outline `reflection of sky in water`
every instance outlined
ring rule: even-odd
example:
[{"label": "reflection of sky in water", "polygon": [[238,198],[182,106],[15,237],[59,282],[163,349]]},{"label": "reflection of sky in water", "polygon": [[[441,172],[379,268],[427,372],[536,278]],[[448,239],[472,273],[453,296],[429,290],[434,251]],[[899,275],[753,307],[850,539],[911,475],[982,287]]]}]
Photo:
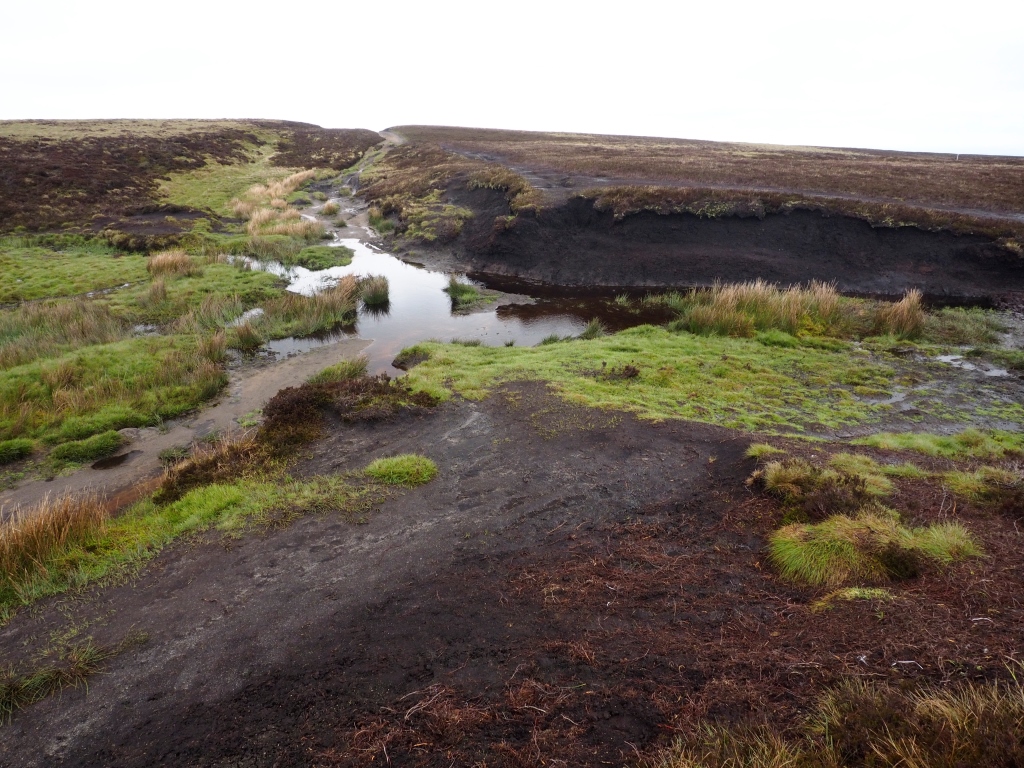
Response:
[{"label": "reflection of sky in water", "polygon": [[[480,339],[484,344],[498,346],[512,340],[519,346],[533,346],[550,334],[568,335],[580,333],[586,323],[578,316],[567,312],[527,317],[516,317],[504,312],[499,316],[495,309],[464,315],[452,315],[450,298],[442,289],[448,285],[448,275],[411,265],[351,238],[338,242],[355,252],[351,265],[313,272],[301,267],[287,268],[273,262],[252,265],[290,280],[289,290],[311,296],[346,275],[383,275],[389,279],[390,306],[385,314],[361,310],[355,330],[357,337],[374,340],[365,352],[370,359],[370,370],[397,373],[389,364],[401,349],[422,340]],[[340,336],[281,340],[268,343],[269,349],[281,355],[302,352],[330,343]]]}]

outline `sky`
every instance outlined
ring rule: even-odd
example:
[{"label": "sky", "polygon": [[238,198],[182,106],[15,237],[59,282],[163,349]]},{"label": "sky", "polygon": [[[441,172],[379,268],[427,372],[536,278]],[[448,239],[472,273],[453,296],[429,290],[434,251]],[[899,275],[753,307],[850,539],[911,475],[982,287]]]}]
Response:
[{"label": "sky", "polygon": [[730,141],[1024,156],[1024,2],[1002,2],[822,2],[610,2],[563,0],[496,2],[432,1],[255,3],[183,0],[172,3],[42,0],[37,3],[7,3],[1,13],[6,33],[0,52],[0,119],[167,118],[261,118],[295,120],[330,127],[384,128],[405,123],[656,136]]}]

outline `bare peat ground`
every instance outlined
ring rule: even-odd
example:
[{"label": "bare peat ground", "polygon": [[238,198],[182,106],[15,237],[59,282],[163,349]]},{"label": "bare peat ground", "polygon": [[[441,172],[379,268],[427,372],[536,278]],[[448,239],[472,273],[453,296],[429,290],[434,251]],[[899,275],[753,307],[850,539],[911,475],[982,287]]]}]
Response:
[{"label": "bare peat ground", "polygon": [[[115,659],[88,685],[22,710],[4,730],[0,762],[12,766],[198,766],[381,765],[426,766],[625,765],[706,716],[734,721],[760,716],[791,724],[820,687],[845,675],[946,681],[1003,677],[1006,661],[1019,655],[1021,607],[1020,535],[1009,516],[962,506],[956,513],[975,532],[989,556],[906,582],[894,603],[849,602],[817,614],[808,607],[820,593],[780,583],[766,563],[762,537],[780,522],[776,504],[743,487],[754,463],[742,457],[751,437],[689,422],[645,423],[627,415],[576,408],[552,397],[539,385],[523,384],[478,403],[458,402],[382,425],[336,426],[298,465],[300,475],[355,470],[377,456],[417,450],[438,462],[442,473],[432,484],[393,497],[360,522],[328,514],[236,539],[213,537],[165,552],[134,581],[21,613],[0,632],[4,663],[22,663],[18,650],[29,638],[77,632],[109,645],[140,630],[150,637],[146,644]],[[910,481],[895,498],[909,522],[928,521],[949,510]]]},{"label": "bare peat ground", "polygon": [[[847,292],[898,295],[915,288],[932,295],[978,299],[1024,291],[1024,193],[1022,159],[725,143],[633,137],[535,133],[418,126],[393,127],[388,135],[404,139],[371,169],[360,192],[393,224],[399,240],[393,245],[454,252],[464,269],[565,285],[684,287],[760,279],[789,284],[815,279],[834,283]],[[433,229],[423,238],[424,219]]]}]

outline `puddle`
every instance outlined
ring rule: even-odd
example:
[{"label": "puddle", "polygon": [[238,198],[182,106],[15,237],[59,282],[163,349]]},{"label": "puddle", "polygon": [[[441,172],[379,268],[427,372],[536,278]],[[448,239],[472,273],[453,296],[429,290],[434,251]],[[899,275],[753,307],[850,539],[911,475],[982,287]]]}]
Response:
[{"label": "puddle", "polygon": [[133,450],[126,453],[100,459],[92,464],[91,468],[97,470],[104,470],[114,468],[122,465],[126,463],[132,458],[142,453],[142,450]]},{"label": "puddle", "polygon": [[[390,363],[401,349],[423,340],[477,339],[486,345],[500,346],[512,341],[517,346],[533,346],[549,335],[576,335],[583,330],[590,319],[597,317],[612,331],[646,322],[664,322],[669,318],[661,311],[638,315],[608,302],[605,297],[561,295],[542,298],[532,303],[504,305],[468,314],[453,314],[450,299],[443,289],[448,285],[449,275],[406,262],[356,239],[342,239],[336,242],[353,250],[354,256],[351,265],[314,271],[299,267],[285,267],[278,263],[250,261],[251,266],[281,276],[289,281],[288,290],[310,296],[329,287],[346,275],[382,275],[388,278],[390,302],[386,310],[368,311],[363,307],[354,326],[316,337],[284,339],[268,343],[270,351],[283,356],[299,354],[353,335],[374,341],[366,350],[372,371],[401,375]],[[474,281],[488,287],[488,280]]]},{"label": "puddle", "polygon": [[948,364],[961,369],[969,371],[977,371],[988,377],[1003,377],[1010,376],[1009,371],[1005,369],[976,364],[966,361],[962,355],[949,354],[951,355],[940,355],[933,358],[936,361]]}]

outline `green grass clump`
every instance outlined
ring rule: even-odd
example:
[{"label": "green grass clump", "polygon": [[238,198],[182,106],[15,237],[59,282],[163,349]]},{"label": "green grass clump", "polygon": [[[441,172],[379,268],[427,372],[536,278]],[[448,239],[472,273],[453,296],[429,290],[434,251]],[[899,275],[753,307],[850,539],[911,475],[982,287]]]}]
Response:
[{"label": "green grass clump", "polygon": [[8,464],[28,457],[34,450],[35,446],[34,441],[26,438],[17,438],[13,439],[0,441],[0,465]]},{"label": "green grass clump", "polygon": [[384,307],[388,305],[389,301],[389,283],[387,277],[371,275],[363,278],[359,281],[359,297],[366,306],[371,307]]},{"label": "green grass clump", "polygon": [[768,456],[778,455],[786,452],[767,443],[752,443],[745,452],[745,457],[760,460]]},{"label": "green grass clump", "polygon": [[607,335],[607,329],[599,319],[596,318],[591,320],[577,338],[584,340],[589,340],[598,338]]},{"label": "green grass clump", "polygon": [[364,355],[350,360],[344,360],[326,368],[310,377],[307,381],[312,384],[322,384],[358,378],[366,374],[369,361]]},{"label": "green grass clump", "polygon": [[831,457],[829,464],[841,473],[861,478],[865,483],[866,490],[870,495],[880,497],[890,495],[893,490],[892,482],[887,478],[883,467],[869,457],[860,454],[840,453]]},{"label": "green grass clump", "polygon": [[349,266],[355,253],[351,249],[343,246],[306,246],[293,255],[284,255],[277,259],[287,266],[300,266],[313,271],[317,271],[339,266]]},{"label": "green grass clump", "polygon": [[784,578],[814,586],[836,587],[849,582],[876,582],[911,576],[917,573],[919,558],[945,564],[968,557],[979,556],[981,552],[968,531],[959,523],[934,524],[924,528],[908,529],[900,524],[896,514],[880,511],[864,511],[856,517],[836,515],[816,524],[797,524],[784,527],[771,536],[769,544],[770,557]]},{"label": "green grass clump", "polygon": [[998,497],[1005,491],[1014,489],[1024,484],[1024,478],[1014,472],[1000,468],[984,466],[971,472],[963,471],[950,471],[942,474],[943,483],[957,496],[977,501],[985,501]]},{"label": "green grass clump", "polygon": [[932,456],[955,459],[974,458],[990,459],[1003,458],[1007,453],[1014,454],[1024,452],[1024,433],[993,430],[986,431],[970,428],[957,434],[951,435],[939,435],[927,433],[879,433],[853,440],[854,444],[868,446],[884,450],[910,450]]},{"label": "green grass clump", "polygon": [[405,454],[379,459],[371,463],[365,470],[367,475],[385,484],[412,486],[427,483],[435,477],[438,471],[437,465],[431,460],[425,457],[414,454]]},{"label": "green grass clump", "polygon": [[482,294],[476,286],[469,284],[460,282],[455,276],[450,276],[448,285],[442,290],[450,296],[453,309],[465,309],[481,300]]},{"label": "green grass clump", "polygon": [[98,431],[133,426],[146,426],[191,410],[217,394],[228,379],[220,367],[197,353],[196,339],[182,336],[136,337],[111,344],[93,345],[48,361],[39,361],[0,371],[0,439],[27,437],[53,443],[85,437]]},{"label": "green grass clump", "polygon": [[73,441],[64,443],[54,448],[51,454],[51,458],[58,461],[72,463],[84,462],[98,459],[116,452],[123,444],[123,438],[117,431],[111,430],[93,436],[84,440]]}]

